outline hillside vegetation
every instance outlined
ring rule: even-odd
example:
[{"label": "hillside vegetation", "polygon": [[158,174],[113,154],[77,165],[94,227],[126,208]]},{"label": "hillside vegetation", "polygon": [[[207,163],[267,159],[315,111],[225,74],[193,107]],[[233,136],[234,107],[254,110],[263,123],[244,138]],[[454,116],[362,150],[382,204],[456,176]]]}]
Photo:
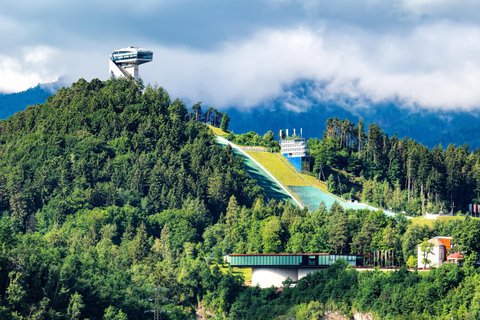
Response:
[{"label": "hillside vegetation", "polygon": [[8,94],[0,94],[0,119],[4,119],[8,117],[13,116],[16,112],[25,110],[28,105],[35,105],[39,103],[44,103],[48,96],[52,94],[52,90],[49,88],[58,88],[60,83],[53,83],[46,85],[38,85],[25,91],[21,92],[14,93]]},{"label": "hillside vegetation", "polygon": [[469,203],[480,204],[480,153],[478,149],[471,151],[467,144],[460,146],[449,144],[446,149],[440,145],[431,149],[411,139],[399,138],[396,134],[391,137],[382,130],[377,123],[368,124],[368,131],[362,120],[355,124],[346,119],[330,118],[326,124],[326,129],[322,139],[308,139],[313,161],[313,173],[327,182],[328,190],[339,195],[349,198],[353,196],[376,207],[389,208],[397,212],[405,211],[410,215],[422,215],[426,212],[437,213],[441,210],[448,211],[454,205],[454,211],[467,212]]},{"label": "hillside vegetation", "polygon": [[[242,171],[243,165],[234,156],[231,149],[217,146],[214,136],[205,125],[187,121],[188,110],[179,98],[172,102],[165,89],[147,87],[143,95],[134,82],[126,79],[87,82],[81,79],[70,87],[61,89],[43,105],[32,106],[8,119],[0,121],[0,210],[3,214],[0,223],[0,319],[19,319],[35,313],[37,319],[101,319],[104,314],[127,314],[130,319],[151,318],[143,312],[153,307],[143,300],[151,295],[147,288],[172,286],[171,296],[177,300],[169,309],[174,313],[190,317],[199,292],[188,287],[197,286],[207,291],[208,285],[192,284],[200,279],[199,272],[210,272],[197,245],[205,229],[216,222],[226,209],[230,198],[235,198],[239,205],[251,206],[257,198],[263,199],[262,190]],[[221,272],[210,275],[217,286]]]},{"label": "hillside vegetation", "polygon": [[[231,147],[219,147],[211,130],[195,117],[179,99],[171,100],[164,88],[146,87],[143,93],[131,79],[113,79],[103,82],[96,79],[89,82],[81,79],[70,87],[61,89],[44,104],[30,107],[0,123],[0,319],[11,320],[37,319],[54,320],[79,319],[102,320],[151,319],[156,291],[163,319],[196,319],[197,313],[218,319],[318,319],[325,310],[339,309],[349,316],[356,310],[373,313],[384,319],[462,318],[475,320],[480,314],[480,278],[473,266],[480,249],[480,221],[476,219],[435,222],[433,227],[414,225],[402,215],[390,219],[381,212],[345,210],[336,203],[328,211],[321,205],[316,211],[300,210],[287,203],[272,201],[266,204],[264,193],[245,173],[242,159],[235,156]],[[294,289],[287,282],[282,292],[243,285],[250,272],[221,267],[224,253],[286,253],[317,252],[350,254],[370,253],[374,250],[395,250],[395,265],[403,265],[416,255],[418,243],[435,235],[452,235],[454,249],[466,256],[465,268],[447,265],[422,277],[405,269],[387,275],[377,271],[358,273],[340,261],[330,268],[302,279]],[[214,120],[218,124],[217,112],[210,110]],[[197,103],[192,109],[200,115]]]}]

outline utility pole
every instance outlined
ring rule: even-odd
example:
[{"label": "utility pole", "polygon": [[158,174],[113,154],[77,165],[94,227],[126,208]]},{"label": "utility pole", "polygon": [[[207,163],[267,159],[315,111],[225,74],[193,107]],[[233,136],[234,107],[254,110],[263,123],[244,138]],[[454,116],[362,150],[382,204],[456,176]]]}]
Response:
[{"label": "utility pole", "polygon": [[160,287],[155,287],[148,289],[154,291],[154,295],[153,299],[151,298],[147,299],[143,299],[143,301],[149,301],[154,302],[154,309],[148,310],[143,313],[149,313],[149,312],[153,313],[153,320],[162,320],[162,313],[165,312],[170,312],[161,309],[161,300],[164,301],[168,301],[166,300],[172,301],[174,300],[169,299],[165,299],[163,296],[162,291],[166,291],[170,290],[168,288]]},{"label": "utility pole", "polygon": [[160,306],[159,295],[160,290],[157,290],[160,288],[154,288],[155,292],[154,310],[154,320],[161,320]]}]

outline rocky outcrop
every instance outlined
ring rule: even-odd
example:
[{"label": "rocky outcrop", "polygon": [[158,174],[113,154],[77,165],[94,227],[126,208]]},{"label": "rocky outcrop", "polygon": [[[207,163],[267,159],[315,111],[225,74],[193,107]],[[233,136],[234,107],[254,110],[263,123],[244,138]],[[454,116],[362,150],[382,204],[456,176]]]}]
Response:
[{"label": "rocky outcrop", "polygon": [[355,313],[354,316],[354,320],[374,320],[373,316],[369,313],[365,314],[359,313]]},{"label": "rocky outcrop", "polygon": [[325,311],[324,315],[322,319],[323,320],[351,320],[348,318],[340,312],[338,311]]},{"label": "rocky outcrop", "polygon": [[[323,320],[351,320],[351,318],[347,317],[342,313],[338,311],[325,311],[324,315],[322,319]],[[358,313],[359,312],[355,313],[353,319],[356,320],[374,320],[373,316],[369,313],[366,314]]]}]

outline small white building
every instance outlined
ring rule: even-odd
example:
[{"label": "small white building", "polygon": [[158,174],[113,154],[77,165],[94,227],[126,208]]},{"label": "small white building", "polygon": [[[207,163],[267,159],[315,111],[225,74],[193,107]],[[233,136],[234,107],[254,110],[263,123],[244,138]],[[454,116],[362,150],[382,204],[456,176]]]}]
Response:
[{"label": "small white building", "polygon": [[417,254],[418,268],[420,269],[425,267],[429,268],[432,266],[436,267],[440,267],[447,259],[447,250],[449,250],[451,245],[451,237],[441,237],[437,236],[427,241],[429,243],[433,245],[432,252],[425,257],[430,261],[430,263],[424,264],[422,260],[424,259],[424,253],[421,249],[421,243],[417,247]]}]

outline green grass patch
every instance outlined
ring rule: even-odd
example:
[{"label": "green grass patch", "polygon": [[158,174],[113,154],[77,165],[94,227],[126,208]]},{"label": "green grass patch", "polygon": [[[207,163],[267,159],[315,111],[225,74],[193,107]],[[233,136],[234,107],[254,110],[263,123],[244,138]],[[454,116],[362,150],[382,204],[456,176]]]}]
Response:
[{"label": "green grass patch", "polygon": [[212,131],[215,135],[223,136],[228,134],[228,133],[219,128],[211,126],[212,125],[208,125],[208,126]]},{"label": "green grass patch", "polygon": [[[252,276],[252,268],[245,268],[231,267],[233,275],[242,275],[244,279],[245,282],[251,282]],[[221,266],[223,265],[218,264],[217,265],[220,269],[222,273],[226,274],[228,271],[230,267],[227,265]],[[212,268],[216,265],[212,265],[211,268]]]},{"label": "green grass patch", "polygon": [[284,163],[273,153],[263,152],[245,151],[264,167],[276,178],[285,186],[291,185],[292,186],[308,186],[308,184],[301,179]]},{"label": "green grass patch", "polygon": [[435,220],[431,219],[424,219],[423,215],[419,217],[416,217],[412,219],[412,221],[414,224],[425,225],[431,227],[433,227],[434,222],[438,220],[439,221],[459,220],[463,220],[462,221],[466,218],[459,216],[443,216],[439,217]]},{"label": "green grass patch", "polygon": [[327,192],[326,185],[325,187],[325,182],[319,180],[313,176],[306,174],[299,173],[297,169],[289,162],[287,158],[286,158],[280,153],[275,154],[280,158],[284,159],[283,160],[289,168],[297,173],[302,179],[306,181],[306,186],[310,185],[319,189],[325,192]]},{"label": "green grass patch", "polygon": [[325,192],[328,192],[326,188],[325,183],[324,181],[320,181],[316,178],[312,176],[305,174],[301,174],[302,178],[306,180],[308,182],[313,186]]}]

